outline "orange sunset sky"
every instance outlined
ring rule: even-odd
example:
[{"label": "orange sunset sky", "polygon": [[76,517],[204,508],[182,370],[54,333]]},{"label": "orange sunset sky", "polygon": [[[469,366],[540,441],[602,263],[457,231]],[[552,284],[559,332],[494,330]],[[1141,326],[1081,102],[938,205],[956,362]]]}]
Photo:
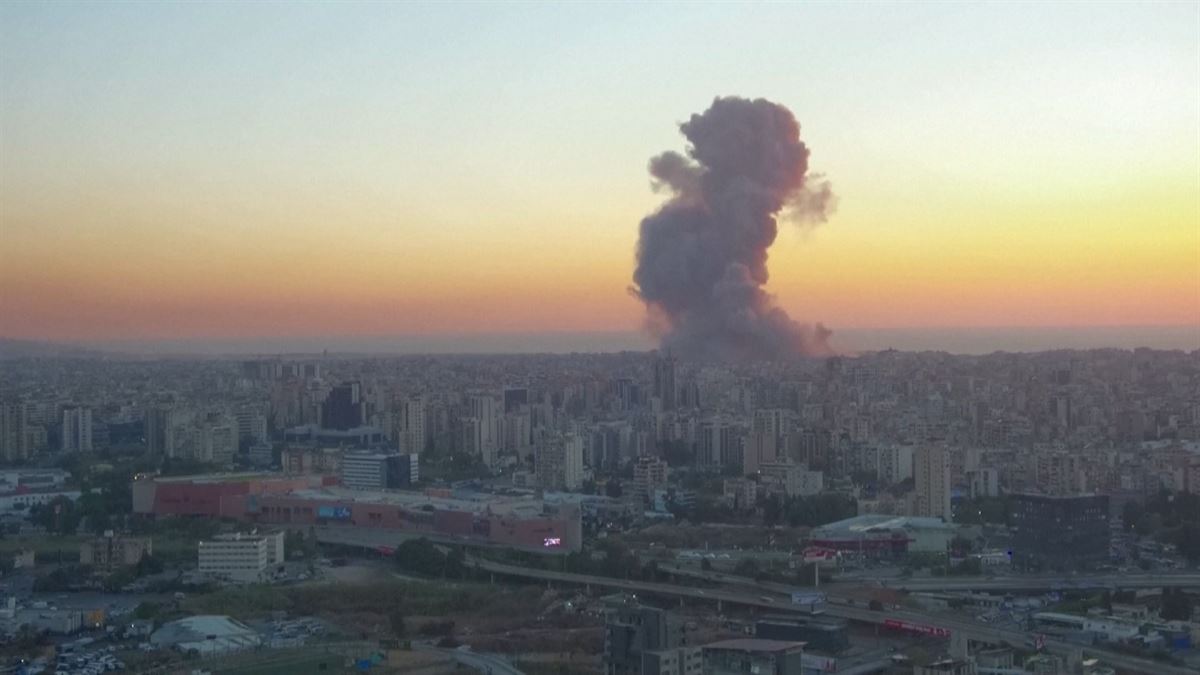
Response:
[{"label": "orange sunset sky", "polygon": [[316,335],[635,330],[645,312],[629,292],[638,221],[663,201],[650,188],[645,162],[660,151],[684,148],[676,124],[720,95],[763,96],[793,109],[812,154],[811,169],[828,175],[840,200],[831,222],[805,232],[785,223],[770,256],[770,288],[793,317],[839,328],[963,326],[1200,326],[1200,10],[1195,4],[777,5],[302,4],[298,5],[4,3],[0,13],[0,336],[75,341]]}]

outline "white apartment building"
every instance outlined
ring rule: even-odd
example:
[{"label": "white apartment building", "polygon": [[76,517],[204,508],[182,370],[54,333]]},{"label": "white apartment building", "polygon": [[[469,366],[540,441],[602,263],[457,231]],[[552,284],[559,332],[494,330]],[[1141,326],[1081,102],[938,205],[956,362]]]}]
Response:
[{"label": "white apartment building", "polygon": [[80,406],[63,409],[62,418],[62,442],[61,449],[65,452],[89,452],[93,450],[92,435],[93,428],[92,409]]},{"label": "white apartment building", "polygon": [[202,574],[215,578],[238,583],[249,583],[263,581],[269,576],[271,568],[284,562],[284,532],[267,534],[254,533],[246,534],[239,533],[219,535],[213,539],[199,542],[198,551],[198,571]]}]

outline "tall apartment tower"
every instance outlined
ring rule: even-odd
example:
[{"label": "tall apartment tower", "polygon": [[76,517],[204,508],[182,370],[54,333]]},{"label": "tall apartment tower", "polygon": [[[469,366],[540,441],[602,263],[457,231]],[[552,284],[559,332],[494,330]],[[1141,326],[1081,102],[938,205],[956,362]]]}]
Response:
[{"label": "tall apartment tower", "polygon": [[89,452],[93,450],[92,437],[92,409],[85,407],[79,406],[64,409],[62,421],[62,442],[61,449],[65,452]]},{"label": "tall apartment tower", "polygon": [[364,424],[366,417],[361,385],[359,382],[347,382],[332,388],[320,408],[320,425],[326,429],[347,430],[358,427]]},{"label": "tall apartment tower", "polygon": [[654,396],[660,398],[663,411],[671,411],[677,407],[676,360],[668,351],[665,355],[657,356],[654,363]]},{"label": "tall apartment tower", "polygon": [[491,469],[495,466],[500,445],[500,421],[499,406],[497,400],[490,395],[476,395],[471,398],[471,417],[478,421],[478,427],[474,430],[475,438],[475,449],[479,454],[483,462]]},{"label": "tall apartment tower", "polygon": [[578,434],[555,435],[542,438],[536,451],[535,470],[540,487],[550,490],[576,490],[583,482],[583,472],[584,439]]},{"label": "tall apartment tower", "polygon": [[424,400],[419,397],[405,399],[402,403],[400,422],[399,444],[401,452],[411,454],[420,454],[425,450],[428,437],[426,431],[426,414]]},{"label": "tall apartment tower", "polygon": [[10,463],[23,461],[29,457],[29,445],[28,422],[25,404],[19,401],[12,401],[0,403],[0,460]]},{"label": "tall apartment tower", "polygon": [[913,516],[939,517],[948,522],[952,520],[951,505],[950,472],[950,453],[943,447],[921,446],[914,454],[913,465],[915,484]]}]

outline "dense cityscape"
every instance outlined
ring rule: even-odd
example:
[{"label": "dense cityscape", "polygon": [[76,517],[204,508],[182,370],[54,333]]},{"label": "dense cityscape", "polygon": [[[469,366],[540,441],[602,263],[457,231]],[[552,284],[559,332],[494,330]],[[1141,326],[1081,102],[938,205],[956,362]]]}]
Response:
[{"label": "dense cityscape", "polygon": [[0,4],[0,675],[1200,675],[1200,2],[942,2],[358,0],[251,1],[3,0]]},{"label": "dense cityscape", "polygon": [[197,359],[91,354],[21,356],[18,349],[0,364],[3,554],[7,658],[24,664],[57,658],[58,672],[168,672],[194,662],[218,672],[265,672],[289,661],[498,672],[688,673],[693,672],[861,673],[1102,672],[1184,672],[1200,664],[1195,588],[1200,587],[1200,353],[1141,349],[959,355],[892,351],[737,365],[681,359],[667,351],[600,354],[380,356],[329,354]]}]

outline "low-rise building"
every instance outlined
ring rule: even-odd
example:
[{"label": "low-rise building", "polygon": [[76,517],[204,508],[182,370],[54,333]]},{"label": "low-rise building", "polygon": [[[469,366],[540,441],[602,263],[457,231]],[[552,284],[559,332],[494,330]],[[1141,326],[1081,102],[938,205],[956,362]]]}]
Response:
[{"label": "low-rise building", "polygon": [[284,562],[284,532],[267,534],[232,534],[220,535],[210,540],[199,542],[198,549],[199,572],[210,577],[234,582],[247,583],[262,581],[269,576],[271,569]]},{"label": "low-rise building", "polygon": [[804,496],[810,496],[818,494],[824,489],[824,474],[820,471],[809,470],[806,466],[788,463],[766,463],[759,466],[760,479],[765,489],[772,492],[784,494],[789,497]]},{"label": "low-rise building", "polygon": [[415,454],[354,452],[343,455],[341,466],[342,486],[353,489],[375,490],[408,487],[419,480],[419,456]]},{"label": "low-rise building", "polygon": [[703,668],[703,653],[699,647],[680,647],[678,648],[647,651],[642,652],[641,675],[701,675]]},{"label": "low-rise building", "polygon": [[227,616],[213,615],[198,615],[166,623],[151,635],[150,642],[159,648],[173,648],[185,653],[193,652],[205,657],[252,649],[263,643],[260,635],[249,627]]},{"label": "low-rise building", "polygon": [[804,642],[772,640],[753,638],[738,638],[710,643],[702,646],[705,675],[731,675],[749,673],[756,673],[762,675],[802,675]]},{"label": "low-rise building", "polygon": [[940,518],[897,516],[878,514],[866,514],[820,526],[812,531],[810,545],[841,551],[860,553],[866,555],[891,556],[914,552],[946,552],[957,530],[957,526],[944,522]]},{"label": "low-rise building", "polygon": [[152,555],[152,539],[148,537],[140,537],[116,534],[111,530],[98,537],[80,544],[80,563],[99,570],[108,571],[122,567],[137,565],[144,556]]},{"label": "low-rise building", "polygon": [[13,560],[13,569],[29,569],[36,566],[36,555],[34,550],[30,549],[23,549],[14,553]]},{"label": "low-rise building", "polygon": [[683,626],[674,615],[661,609],[622,599],[609,609],[606,617],[604,662],[606,675],[639,675],[644,672],[662,672],[662,668],[678,667],[681,657],[668,654],[648,657],[651,667],[659,670],[644,671],[648,653],[673,651],[683,645]]},{"label": "low-rise building", "polygon": [[913,675],[974,675],[978,672],[976,663],[972,660],[944,658],[924,665],[913,665]]}]

